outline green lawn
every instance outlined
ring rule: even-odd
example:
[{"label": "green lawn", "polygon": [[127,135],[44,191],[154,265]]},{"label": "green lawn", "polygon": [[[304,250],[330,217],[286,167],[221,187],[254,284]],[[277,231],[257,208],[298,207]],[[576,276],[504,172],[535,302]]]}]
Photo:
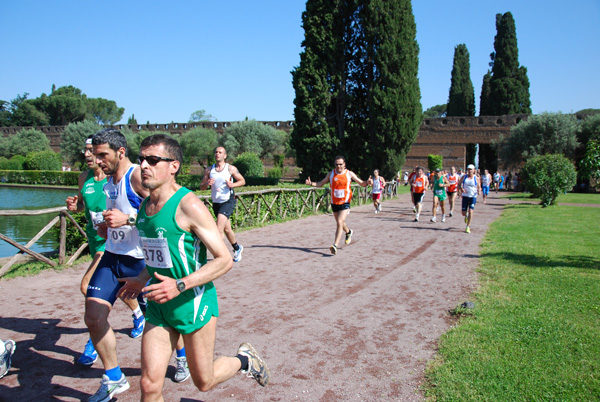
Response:
[{"label": "green lawn", "polygon": [[[586,204],[600,204],[600,193],[568,193],[566,194],[562,194],[556,199],[559,204],[563,203]],[[529,201],[530,202],[537,203],[541,202],[539,198],[531,198],[531,193],[518,193],[514,194],[509,194],[511,195],[504,194],[502,198],[510,198],[513,200]]]},{"label": "green lawn", "polygon": [[[481,248],[480,289],[471,296],[475,308],[462,317],[457,325],[440,339],[438,356],[430,364],[427,371],[426,395],[430,401],[600,401],[600,208],[569,206],[542,208],[536,204],[508,205],[501,217],[491,225]],[[569,194],[558,201],[581,204],[600,203],[599,195]]]}]

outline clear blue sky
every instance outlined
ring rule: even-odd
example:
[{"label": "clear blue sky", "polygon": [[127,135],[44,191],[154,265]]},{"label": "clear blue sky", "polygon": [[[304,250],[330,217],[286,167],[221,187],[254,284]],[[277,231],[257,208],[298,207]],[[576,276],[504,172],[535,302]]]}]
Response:
[{"label": "clear blue sky", "polygon": [[[192,112],[203,109],[221,121],[234,121],[246,118],[269,121],[292,120],[294,95],[290,71],[298,65],[302,39],[301,14],[305,8],[305,0],[137,1],[82,1],[0,0],[0,26],[3,36],[0,69],[0,99],[8,101],[25,92],[33,98],[50,93],[52,84],[77,86],[89,97],[99,97],[115,100],[125,111],[123,122],[133,113],[139,123],[187,122]],[[507,0],[494,2],[481,0],[416,0],[413,4],[420,50],[419,73],[423,108],[447,102],[454,49],[459,43],[465,43],[470,53],[471,75],[478,104],[483,76],[488,69],[489,55],[493,50],[496,13],[512,12],[516,22],[520,64],[528,68],[533,112],[572,112],[585,108],[600,108],[600,0]]]}]

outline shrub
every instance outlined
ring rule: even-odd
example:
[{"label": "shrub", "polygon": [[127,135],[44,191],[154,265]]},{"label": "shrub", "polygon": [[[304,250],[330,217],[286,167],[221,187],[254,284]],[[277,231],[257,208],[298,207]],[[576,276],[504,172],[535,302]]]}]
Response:
[{"label": "shrub", "polygon": [[5,158],[4,157],[0,158],[0,170],[23,170],[24,160],[25,162],[25,157],[21,155],[16,155],[9,159]]},{"label": "shrub", "polygon": [[233,164],[239,171],[244,177],[264,177],[263,171],[264,169],[263,164],[257,154],[250,152],[244,152],[237,157],[233,163]]},{"label": "shrub", "polygon": [[430,154],[429,156],[428,154],[428,170],[433,172],[434,171],[439,168],[440,169],[442,169],[443,165],[443,156],[439,155],[434,155]]},{"label": "shrub", "polygon": [[20,155],[24,156],[32,152],[51,150],[50,146],[50,142],[46,135],[43,133],[34,129],[24,129],[11,137],[9,137],[8,148],[9,156]]},{"label": "shrub", "polygon": [[78,179],[80,172],[45,171],[4,170],[0,170],[0,178],[2,182],[21,184],[34,184],[53,185],[76,186],[78,185]]},{"label": "shrub", "polygon": [[[71,221],[67,219],[66,232],[66,254],[72,254],[84,243],[88,241],[79,231]],[[75,213],[69,212],[84,231],[87,223],[84,212]],[[58,222],[50,231],[51,235],[53,235],[57,242],[60,242],[60,225]],[[89,251],[89,247],[87,250]]]},{"label": "shrub", "polygon": [[267,177],[272,178],[281,178],[282,176],[282,171],[281,167],[276,166],[268,170],[267,175]]},{"label": "shrub", "polygon": [[564,156],[560,154],[550,154],[533,157],[528,160],[521,171],[523,181],[527,189],[532,192],[533,196],[541,199],[541,203],[543,207],[555,205],[558,195],[567,191],[571,190],[576,183],[576,170],[572,163]]},{"label": "shrub", "polygon": [[283,168],[284,163],[285,155],[279,154],[275,154],[277,155],[273,155],[273,162],[275,167]]},{"label": "shrub", "polygon": [[60,155],[55,153],[52,151],[42,151],[40,152],[32,152],[28,154],[25,159],[24,167],[26,170],[51,171],[59,171],[62,167],[62,163]]},{"label": "shrub", "polygon": [[65,129],[61,135],[61,142],[60,146],[62,155],[72,164],[78,161],[83,163],[84,157],[81,151],[85,148],[85,141],[89,135],[92,135],[101,130],[103,128],[91,120],[85,120],[85,121],[69,124]]}]

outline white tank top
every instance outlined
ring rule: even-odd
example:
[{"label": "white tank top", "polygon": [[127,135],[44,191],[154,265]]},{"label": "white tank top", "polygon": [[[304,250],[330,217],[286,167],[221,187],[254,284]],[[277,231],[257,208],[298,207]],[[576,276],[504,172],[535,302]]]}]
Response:
[{"label": "white tank top", "polygon": [[469,178],[469,177],[465,175],[462,182],[462,187],[464,192],[463,195],[464,197],[475,198],[477,197],[477,191],[478,187],[477,182],[477,178],[475,175],[473,178]]},{"label": "white tank top", "polygon": [[226,183],[227,180],[231,180],[232,175],[229,172],[229,165],[226,163],[222,171],[217,171],[215,163],[212,165],[210,173],[210,178],[215,180],[211,187],[211,193],[212,201],[216,203],[221,203],[225,202],[229,200],[233,192],[233,190],[228,187]]},{"label": "white tank top", "polygon": [[[142,200],[143,200],[133,189],[131,185],[131,174],[138,165],[132,165],[118,183],[114,184],[112,177],[109,177],[107,182],[104,186],[104,191],[107,196],[106,204],[108,209],[116,209],[128,215],[132,213],[137,214]],[[139,235],[136,226],[125,225],[117,228],[108,228],[105,250],[115,254],[131,256],[135,258],[143,258],[143,254],[139,242]]]},{"label": "white tank top", "polygon": [[381,179],[379,176],[377,179],[373,179],[372,193],[374,194],[378,194],[381,193],[382,189],[381,183]]}]

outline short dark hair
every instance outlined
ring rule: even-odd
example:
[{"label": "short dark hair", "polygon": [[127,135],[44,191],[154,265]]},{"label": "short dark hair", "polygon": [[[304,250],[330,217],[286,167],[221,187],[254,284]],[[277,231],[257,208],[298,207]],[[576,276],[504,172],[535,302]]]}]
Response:
[{"label": "short dark hair", "polygon": [[180,173],[183,160],[182,150],[179,142],[170,136],[165,134],[156,134],[145,138],[141,143],[140,148],[143,148],[156,145],[163,145],[167,153],[167,156],[171,159],[177,160],[179,163],[179,168],[175,175],[176,177]]},{"label": "short dark hair", "polygon": [[97,145],[108,144],[110,149],[117,151],[121,148],[125,148],[125,155],[129,154],[128,153],[128,148],[126,139],[124,135],[118,130],[114,128],[106,128],[96,133],[92,138],[92,145]]},{"label": "short dark hair", "polygon": [[335,157],[334,160],[335,161],[339,159],[341,159],[345,162],[343,163],[346,163],[346,160],[344,156],[340,155],[339,155]]}]

